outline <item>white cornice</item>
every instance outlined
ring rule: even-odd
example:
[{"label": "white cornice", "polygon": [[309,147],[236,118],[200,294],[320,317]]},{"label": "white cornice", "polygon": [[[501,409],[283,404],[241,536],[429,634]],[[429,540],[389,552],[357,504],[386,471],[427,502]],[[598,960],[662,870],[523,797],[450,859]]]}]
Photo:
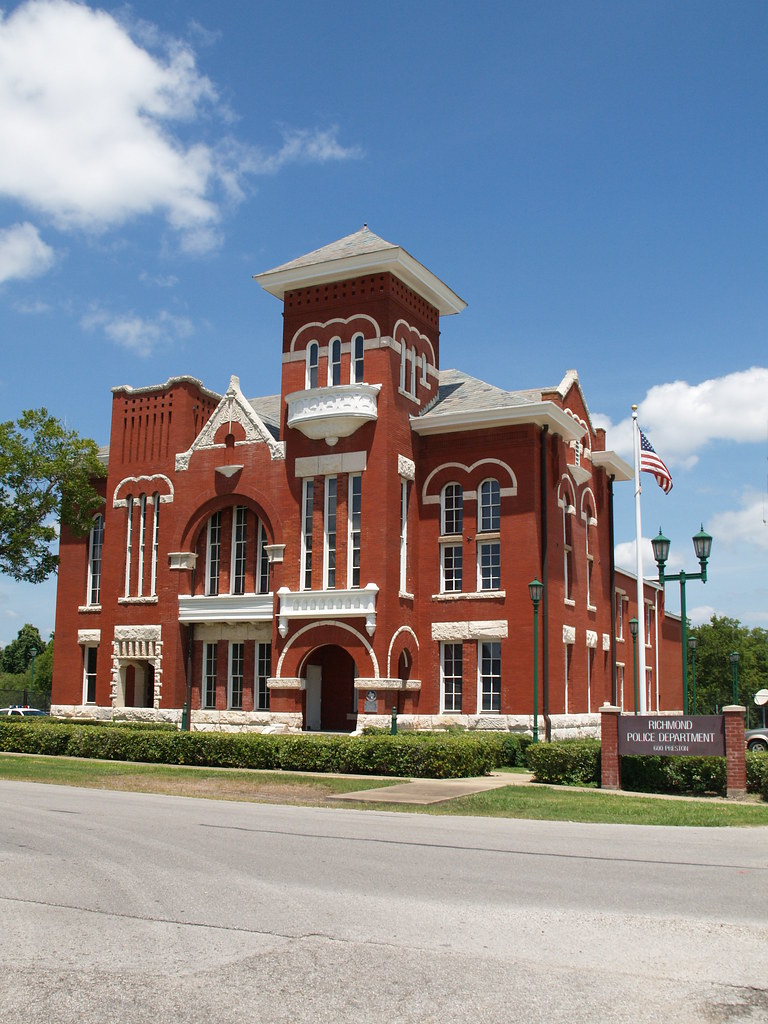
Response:
[{"label": "white cornice", "polygon": [[254,275],[254,279],[267,291],[282,300],[287,290],[313,286],[360,276],[370,273],[391,272],[435,307],[441,315],[459,314],[467,305],[457,294],[402,248],[392,247],[372,252],[364,253],[327,260],[319,263],[266,272]]},{"label": "white cornice", "polygon": [[568,441],[577,441],[584,435],[585,428],[553,403],[544,401],[515,406],[486,410],[472,409],[442,413],[434,410],[422,417],[410,417],[413,431],[421,436],[495,428],[502,426],[529,424],[548,427],[550,431]]},{"label": "white cornice", "polygon": [[592,462],[594,467],[602,467],[608,476],[612,476],[619,481],[625,481],[632,480],[634,476],[632,466],[614,452],[612,451],[592,451]]}]

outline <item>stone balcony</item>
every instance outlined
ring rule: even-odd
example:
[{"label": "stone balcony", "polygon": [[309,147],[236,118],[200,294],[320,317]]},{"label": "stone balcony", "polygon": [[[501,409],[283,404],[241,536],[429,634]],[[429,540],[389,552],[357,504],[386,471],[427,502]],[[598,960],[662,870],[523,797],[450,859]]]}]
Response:
[{"label": "stone balcony", "polygon": [[307,437],[314,440],[323,440],[330,446],[335,445],[340,438],[349,436],[366,423],[375,421],[377,417],[377,400],[381,385],[359,383],[309,389],[286,395],[288,406],[288,426],[297,429]]},{"label": "stone balcony", "polygon": [[338,590],[312,590],[293,592],[286,587],[278,589],[279,607],[278,628],[281,636],[286,637],[291,619],[323,619],[357,617],[365,617],[365,627],[369,636],[373,636],[376,626],[376,602],[379,589],[376,584],[368,584],[365,588]]},{"label": "stone balcony", "polygon": [[213,596],[199,595],[189,596],[179,595],[179,621],[183,623],[206,623],[271,622],[273,617],[273,593],[265,594],[249,594],[237,595],[225,594]]}]

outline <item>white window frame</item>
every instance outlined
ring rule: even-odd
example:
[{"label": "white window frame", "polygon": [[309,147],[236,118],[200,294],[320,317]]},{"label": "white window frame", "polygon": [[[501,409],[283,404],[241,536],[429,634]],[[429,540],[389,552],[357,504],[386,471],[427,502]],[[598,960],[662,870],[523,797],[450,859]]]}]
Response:
[{"label": "white window frame", "polygon": [[461,593],[463,589],[463,546],[459,538],[459,542],[440,542],[440,593]]},{"label": "white window frame", "polygon": [[256,642],[255,647],[254,676],[254,710],[261,711],[268,711],[270,707],[270,694],[267,683],[271,673],[271,643]]},{"label": "white window frame", "polygon": [[362,474],[349,474],[348,486],[347,525],[348,529],[347,540],[347,587],[351,589],[360,588],[361,524],[362,496]]},{"label": "white window frame", "polygon": [[617,689],[619,702],[619,706],[623,712],[624,710],[624,693],[625,671],[625,663],[621,662],[617,662],[616,668],[617,672]]},{"label": "white window frame", "polygon": [[328,349],[327,382],[328,386],[337,386],[341,384],[341,341],[340,337],[335,337],[329,342]]},{"label": "white window frame", "polygon": [[[482,714],[499,714],[501,709],[501,682],[502,678],[501,665],[501,639],[486,639],[478,642],[477,647],[477,704],[478,712]],[[498,661],[498,674],[492,671],[485,675],[483,670],[486,648],[498,647],[498,660],[492,655],[489,656],[493,662]],[[499,706],[484,708],[484,683],[486,679],[491,679],[490,698],[489,704],[495,703]],[[497,687],[493,685],[494,679],[498,681]]]},{"label": "white window frame", "polygon": [[[488,478],[483,480],[478,489],[478,518],[477,525],[478,533],[486,533],[499,532],[501,516],[501,490],[499,481],[495,478]],[[485,525],[486,518],[490,518],[490,525]]]},{"label": "white window frame", "polygon": [[[440,642],[440,685],[441,713],[448,714],[461,714],[463,707],[463,643],[450,641],[452,642]],[[455,670],[449,677],[446,673],[446,657],[449,647],[455,657],[454,648],[458,648],[460,673],[456,676],[455,669],[455,662],[451,662],[451,667]],[[458,694],[458,707],[456,707],[457,699],[455,682],[451,689],[451,697],[450,702],[452,706],[448,707],[446,684],[448,678],[459,681]]]},{"label": "white window frame", "polygon": [[[96,704],[96,688],[98,657],[98,644],[88,644],[83,646],[83,696],[82,700],[83,704]],[[89,678],[93,680],[93,700],[88,700]],[[89,667],[89,662],[91,655],[93,651],[93,666],[91,671]]]},{"label": "white window frame", "polygon": [[328,590],[335,589],[336,585],[338,528],[338,476],[326,476],[324,487],[324,539],[323,562],[323,589]]},{"label": "white window frame", "polygon": [[101,603],[101,579],[104,533],[104,516],[100,512],[93,519],[89,537],[88,567],[86,595],[86,605],[90,607],[98,607]]},{"label": "white window frame", "polygon": [[145,557],[146,535],[147,501],[147,495],[142,492],[139,496],[139,542],[137,576],[137,596],[141,597],[143,594],[143,584]]},{"label": "white window frame", "polygon": [[[477,554],[477,592],[498,592],[501,588],[501,547],[499,537],[484,536],[482,540],[478,539],[476,546]],[[487,551],[492,560],[494,549],[498,554],[498,577],[495,581],[492,577],[494,565],[490,561],[488,570],[489,580],[484,577],[484,557]]]},{"label": "white window frame", "polygon": [[618,641],[624,641],[624,594],[618,591],[615,593],[616,607],[616,634],[615,639]]},{"label": "white window frame", "polygon": [[[440,498],[441,520],[441,536],[457,536],[463,533],[463,487],[455,481],[451,481],[442,488]],[[448,493],[451,488],[456,488],[452,492],[453,498],[450,510],[447,503]],[[449,510],[453,520],[450,524],[448,521]]]},{"label": "white window frame", "polygon": [[132,495],[128,495],[126,501],[127,523],[126,543],[125,566],[125,580],[124,593],[127,598],[130,594],[130,587],[132,564],[133,526],[133,512],[134,500]]},{"label": "white window frame", "polygon": [[[245,653],[245,644],[241,641],[229,641],[228,662],[227,707],[231,710],[242,710],[243,706]],[[235,680],[239,680],[239,702],[235,703]],[[238,673],[234,670],[238,668]]]},{"label": "white window frame", "polygon": [[[204,642],[203,647],[201,693],[201,707],[205,710],[214,710],[216,706],[217,674],[218,670],[218,642]],[[213,702],[209,702],[209,685],[212,681]]]},{"label": "white window frame", "polygon": [[221,555],[221,541],[222,513],[219,509],[209,517],[207,525],[206,548],[206,568],[205,591],[206,596],[218,596],[220,589]]},{"label": "white window frame", "polygon": [[416,397],[417,378],[417,356],[416,349],[412,348],[410,352],[410,394],[414,397]]},{"label": "white window frame", "polygon": [[406,376],[407,354],[407,347],[404,339],[400,344],[400,381],[399,386],[401,391],[405,392],[406,388]]},{"label": "white window frame", "polygon": [[[234,505],[232,511],[232,524],[230,562],[230,595],[242,595],[246,593],[247,559],[248,509],[244,505]],[[241,563],[242,568],[238,571],[238,562]]]},{"label": "white window frame", "polygon": [[402,595],[407,592],[407,564],[408,542],[408,512],[409,482],[401,477],[400,482],[400,549],[399,572],[399,590]]},{"label": "white window frame", "polygon": [[364,336],[359,333],[353,336],[351,346],[350,383],[362,383],[364,380]]},{"label": "white window frame", "polygon": [[153,509],[153,526],[150,581],[150,594],[155,597],[157,590],[157,572],[159,545],[159,520],[160,496],[158,492],[155,492],[152,499]]},{"label": "white window frame", "polygon": [[[645,601],[645,623],[644,642],[647,649],[652,648],[652,628],[655,622],[654,610],[652,602]],[[650,704],[648,706],[650,709]]]},{"label": "white window frame", "polygon": [[301,541],[300,590],[311,590],[312,581],[313,516],[314,496],[314,478],[304,478],[302,486],[301,524]]},{"label": "white window frame", "polygon": [[313,389],[318,387],[319,383],[319,343],[316,341],[312,341],[307,345],[306,354],[305,379],[305,385],[306,389]]},{"label": "white window frame", "polygon": [[257,523],[258,542],[257,545],[257,593],[261,594],[265,594],[269,593],[270,583],[270,574],[269,559],[267,549],[267,537],[266,528],[262,520],[258,518]]},{"label": "white window frame", "polygon": [[574,512],[568,512],[568,506],[563,506],[563,561],[564,583],[564,602],[574,604],[573,589],[573,551],[572,536]]}]

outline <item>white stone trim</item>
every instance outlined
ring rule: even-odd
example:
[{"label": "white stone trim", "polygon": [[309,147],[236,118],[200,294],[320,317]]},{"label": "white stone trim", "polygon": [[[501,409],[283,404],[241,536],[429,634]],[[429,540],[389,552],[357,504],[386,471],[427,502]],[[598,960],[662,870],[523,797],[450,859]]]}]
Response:
[{"label": "white stone trim", "polygon": [[306,690],[306,680],[299,677],[287,677],[283,678],[277,677],[271,677],[267,679],[267,688],[271,690],[285,689],[288,690]]},{"label": "white stone trim", "polygon": [[260,622],[273,620],[274,604],[273,593],[263,594],[248,594],[238,595],[222,594],[213,596],[207,595],[178,595],[178,618],[181,623],[222,622]]},{"label": "white stone trim", "polygon": [[394,325],[392,334],[394,338],[397,333],[398,327],[403,327],[409,335],[413,336],[411,347],[416,346],[416,338],[423,345],[428,347],[432,358],[428,362],[428,366],[435,366],[436,362],[434,349],[429,337],[410,324],[405,320],[401,318]]},{"label": "white stone trim", "polygon": [[563,644],[575,644],[576,635],[575,626],[563,625],[562,632]]},{"label": "white stone trim", "polygon": [[96,605],[88,605],[78,606],[78,613],[83,614],[90,614],[99,613],[103,610],[101,604]]},{"label": "white stone trim", "polygon": [[586,644],[587,648],[592,649],[597,649],[597,644],[598,636],[597,632],[588,629],[586,632]]},{"label": "white stone trim", "polygon": [[174,499],[174,488],[170,479],[165,474],[156,474],[152,475],[145,475],[125,477],[116,485],[113,494],[113,508],[127,508],[127,498],[117,498],[118,494],[122,488],[130,484],[136,484],[142,493],[146,493],[147,504],[154,504],[154,494],[157,490],[150,491],[146,488],[142,488],[142,484],[151,484],[155,481],[161,481],[167,486],[169,493],[165,494],[159,494],[159,504],[172,503]]},{"label": "white stone trim", "polygon": [[501,467],[509,476],[511,483],[511,487],[504,488],[500,488],[502,496],[516,496],[518,486],[516,476],[509,464],[499,459],[484,457],[469,465],[458,462],[446,462],[435,468],[427,477],[422,488],[422,500],[424,504],[440,503],[440,494],[428,495],[428,489],[432,480],[437,474],[449,469],[462,471],[468,475],[479,467],[484,465]]},{"label": "white stone trim", "polygon": [[606,633],[602,633],[602,650],[605,652],[610,651],[610,635]]},{"label": "white stone trim", "polygon": [[370,583],[362,588],[297,591],[291,591],[286,587],[281,587],[277,593],[279,600],[279,619],[278,626],[281,636],[287,636],[290,620],[298,618],[309,618],[326,620],[328,616],[366,617],[366,630],[371,637],[376,629],[376,605],[379,589],[376,584]]},{"label": "white stone trim", "polygon": [[431,600],[439,602],[455,602],[463,599],[470,600],[495,599],[501,599],[506,597],[506,590],[490,591],[460,592],[455,592],[435,594],[431,595]]},{"label": "white stone trim", "polygon": [[369,678],[357,677],[354,682],[354,686],[355,690],[366,691],[370,689],[377,690],[392,691],[404,689],[404,681],[395,677],[385,677]]},{"label": "white stone trim", "polygon": [[365,471],[367,464],[367,454],[364,450],[355,452],[335,453],[326,455],[295,458],[294,471],[294,477],[299,478],[333,475],[344,473],[357,473]]},{"label": "white stone trim", "polygon": [[391,676],[391,657],[395,642],[397,638],[401,633],[406,632],[413,638],[417,650],[419,650],[419,644],[417,636],[414,630],[409,625],[401,625],[392,635],[388,649],[387,656],[387,675]]},{"label": "white stone trim", "polygon": [[78,639],[77,641],[79,645],[88,645],[99,644],[101,639],[101,629],[83,629],[78,631]]},{"label": "white stone trim", "polygon": [[[314,334],[338,324],[346,326],[357,320],[366,320],[373,330],[373,340],[379,339],[381,334],[379,326],[376,320],[368,314],[356,313],[345,319],[336,318],[323,322],[316,321],[302,325],[294,334],[289,345],[289,352],[283,358],[283,362],[305,360],[304,349],[297,352],[295,348],[303,333],[307,332],[310,336],[308,340],[318,341]],[[366,330],[352,330],[355,334],[362,333],[364,338],[364,344],[371,339],[366,337]],[[347,342],[347,351],[349,351],[349,342]]]},{"label": "white stone trim", "polygon": [[118,605],[152,605],[158,603],[158,595],[142,595],[144,596],[130,597],[122,596],[117,599]]},{"label": "white stone trim", "polygon": [[191,571],[195,569],[198,556],[196,552],[169,552],[169,570],[189,570]]},{"label": "white stone trim", "polygon": [[463,621],[431,623],[431,637],[433,641],[448,642],[482,639],[506,639],[508,635],[508,620],[477,620],[471,621],[461,620]]},{"label": "white stone trim", "polygon": [[148,641],[159,641],[161,638],[161,625],[116,625],[114,628],[114,641],[135,641],[139,640]]},{"label": "white stone trim", "polygon": [[297,391],[285,396],[288,407],[288,427],[299,431],[311,440],[323,440],[331,447],[341,438],[350,436],[366,423],[375,422],[377,418],[377,401],[382,384],[355,383],[335,385]]},{"label": "white stone trim", "polygon": [[402,478],[411,482],[415,480],[415,465],[414,461],[398,453],[398,475]]},{"label": "white stone trim", "polygon": [[270,545],[264,545],[264,548],[267,554],[269,564],[282,563],[284,559],[285,544],[274,544]]},{"label": "white stone trim", "polygon": [[322,620],[317,622],[312,622],[300,628],[288,641],[282,651],[277,666],[276,679],[280,678],[284,660],[288,651],[295,641],[310,630],[318,628],[325,629],[330,626],[335,626],[350,633],[359,639],[364,646],[371,659],[376,679],[380,676],[378,661],[371,645],[363,634],[346,623],[336,620]]}]

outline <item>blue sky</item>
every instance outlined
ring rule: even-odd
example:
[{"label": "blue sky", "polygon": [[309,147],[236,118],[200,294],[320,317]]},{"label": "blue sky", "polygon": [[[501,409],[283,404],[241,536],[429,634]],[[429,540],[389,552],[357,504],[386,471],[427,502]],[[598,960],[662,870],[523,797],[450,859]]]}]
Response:
[{"label": "blue sky", "polygon": [[[4,6],[0,29],[0,414],[6,420],[41,404],[85,435],[107,443],[112,385],[149,385],[186,372],[221,392],[235,372],[249,397],[279,390],[281,309],[250,277],[367,225],[409,251],[469,302],[463,314],[443,320],[441,361],[510,389],[556,384],[569,368],[577,369],[594,421],[609,428],[609,444],[630,458],[628,420],[637,402],[642,426],[672,471],[676,486],[668,497],[645,475],[642,532],[650,538],[661,526],[673,542],[669,570],[698,570],[690,539],[702,521],[714,537],[709,583],[688,586],[688,610],[696,623],[716,612],[768,627],[768,308],[766,231],[768,5],[761,2],[416,2],[391,4],[170,0],[100,7],[41,0]],[[0,645],[31,620],[46,634],[53,628],[55,582],[32,588],[0,576]],[[632,486],[616,486],[617,560],[633,567],[634,512]],[[679,609],[677,586],[670,587],[669,608]]]}]

